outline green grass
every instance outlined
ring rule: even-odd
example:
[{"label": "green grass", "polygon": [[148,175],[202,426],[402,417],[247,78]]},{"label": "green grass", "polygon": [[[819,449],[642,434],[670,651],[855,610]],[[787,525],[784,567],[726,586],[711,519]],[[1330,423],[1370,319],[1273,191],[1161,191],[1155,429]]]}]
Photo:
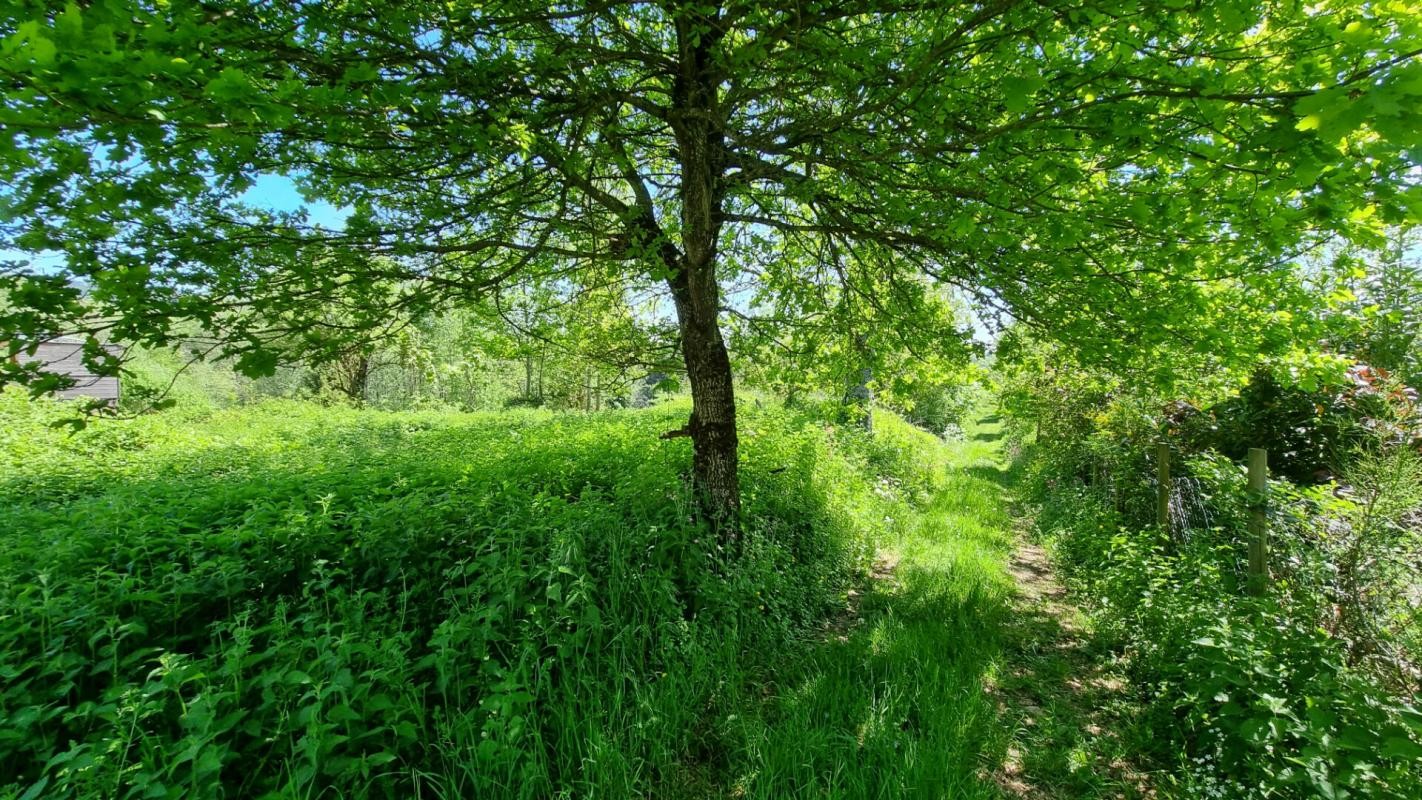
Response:
[{"label": "green grass", "polygon": [[755,798],[1128,798],[1149,796],[1151,775],[1134,762],[1151,733],[1142,726],[1140,699],[1131,692],[1111,641],[1102,641],[1056,582],[1044,558],[1011,576],[1007,564],[1020,565],[1024,520],[1016,516],[1019,470],[1001,453],[1001,427],[991,419],[967,426],[965,439],[939,445],[889,419],[879,428],[880,446],[932,454],[933,466],[917,471],[934,479],[919,487],[923,500],[879,542],[881,565],[858,599],[804,649],[783,658],[764,699],[724,720],[719,741],[731,754],[714,795]]},{"label": "green grass", "polygon": [[805,634],[843,604],[852,580],[869,563],[873,539],[902,526],[935,480],[931,452],[834,431],[815,420],[776,412],[748,413],[744,423],[746,542],[744,555],[728,562],[693,516],[684,479],[689,443],[656,438],[684,420],[685,407],[589,416],[530,413],[487,415],[389,414],[280,403],[203,415],[166,414],[98,425],[72,436],[48,426],[62,412],[9,395],[0,397],[0,783],[0,794],[58,797],[364,797],[661,797],[720,782],[736,750],[708,745],[729,708],[751,708],[787,653],[803,651]]},{"label": "green grass", "polygon": [[987,798],[1015,796],[1019,776],[1051,797],[1115,796],[1099,762],[1110,750],[1082,739],[1078,728],[1096,719],[1060,686],[1084,663],[1042,661],[1061,633],[1024,610],[1005,565],[1017,542],[1010,510],[1014,479],[991,423],[969,427],[966,439],[946,444],[885,413],[873,437],[781,411],[749,411],[742,422],[746,552],[726,560],[694,517],[683,476],[688,443],[656,438],[684,420],[684,406],[601,414],[390,414],[291,403],[100,424],[72,436],[50,426],[59,409],[0,394],[0,797],[482,797]]},{"label": "green grass", "polygon": [[879,436],[904,437],[937,457],[927,502],[880,542],[880,558],[895,565],[892,572],[867,581],[858,603],[845,611],[812,645],[782,665],[760,708],[720,722],[730,749],[727,794],[751,798],[889,798],[893,797],[968,798],[1000,796],[992,774],[1008,740],[993,699],[984,689],[1000,667],[1003,620],[1013,590],[1002,565],[1014,542],[1004,488],[1008,475],[988,426],[971,429],[967,440],[946,447],[899,429],[884,432]]}]

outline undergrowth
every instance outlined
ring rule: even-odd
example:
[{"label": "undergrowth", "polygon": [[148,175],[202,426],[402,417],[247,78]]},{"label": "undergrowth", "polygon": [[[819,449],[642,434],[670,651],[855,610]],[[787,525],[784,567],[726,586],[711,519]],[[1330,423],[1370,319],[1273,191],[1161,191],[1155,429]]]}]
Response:
[{"label": "undergrowth", "polygon": [[527,412],[487,415],[390,414],[281,402],[237,410],[102,422],[73,435],[50,426],[64,411],[10,394],[0,401],[0,797],[607,797],[695,795],[700,764],[715,772],[706,724],[748,703],[775,656],[803,645],[870,563],[873,539],[902,526],[942,465],[888,436],[868,440],[786,412],[750,412],[742,425],[746,522],[742,552],[732,558],[694,518],[683,477],[689,444],[656,438],[685,419],[683,406],[582,416]]},{"label": "undergrowth", "polygon": [[[1143,726],[1156,736],[1136,743],[1154,762],[1175,768],[1156,782],[1166,796],[1237,798],[1413,798],[1422,796],[1422,713],[1416,706],[1406,659],[1381,657],[1405,649],[1409,630],[1415,638],[1416,618],[1389,617],[1404,598],[1379,592],[1384,587],[1415,582],[1415,572],[1394,578],[1372,554],[1410,554],[1405,524],[1380,518],[1387,506],[1414,507],[1394,480],[1377,490],[1392,493],[1392,501],[1368,500],[1370,490],[1357,478],[1346,494],[1335,487],[1300,487],[1278,480],[1270,486],[1271,585],[1265,597],[1250,597],[1246,580],[1248,512],[1255,499],[1246,491],[1243,467],[1208,450],[1176,463],[1171,536],[1148,521],[1154,510],[1153,466],[1143,459],[1151,432],[1126,437],[1106,429],[1065,444],[1048,437],[1029,451],[1039,512],[1036,524],[1080,597],[1089,602],[1097,631],[1120,649],[1148,714]],[[1351,574],[1370,581],[1356,600],[1345,591]],[[1344,560],[1353,552],[1367,553],[1367,571]],[[1395,464],[1379,471],[1393,478],[1405,471]],[[1367,637],[1358,633],[1364,626],[1349,619],[1367,618]]]}]

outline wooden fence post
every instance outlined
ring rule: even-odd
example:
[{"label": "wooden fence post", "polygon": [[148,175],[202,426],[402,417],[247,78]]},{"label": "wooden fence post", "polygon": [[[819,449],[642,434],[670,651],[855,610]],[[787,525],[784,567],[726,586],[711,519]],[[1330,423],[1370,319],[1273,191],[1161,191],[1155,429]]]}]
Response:
[{"label": "wooden fence post", "polygon": [[1267,515],[1268,489],[1267,450],[1252,447],[1248,452],[1248,489],[1250,501],[1248,587],[1251,594],[1257,596],[1264,595],[1268,585],[1268,538]]},{"label": "wooden fence post", "polygon": [[1170,452],[1168,444],[1164,442],[1159,442],[1156,449],[1157,463],[1157,523],[1161,530],[1168,536],[1170,532],[1170,504],[1171,488],[1170,465]]}]

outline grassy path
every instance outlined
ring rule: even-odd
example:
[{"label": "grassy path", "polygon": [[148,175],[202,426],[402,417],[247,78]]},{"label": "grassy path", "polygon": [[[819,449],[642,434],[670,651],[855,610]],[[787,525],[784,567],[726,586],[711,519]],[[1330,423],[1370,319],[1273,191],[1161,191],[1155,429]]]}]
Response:
[{"label": "grassy path", "polygon": [[1139,706],[1130,691],[1122,663],[1094,634],[1085,618],[1069,601],[1041,546],[1021,541],[1007,566],[1018,588],[1010,623],[1006,626],[1000,691],[1002,720],[1012,733],[995,775],[1006,796],[1018,798],[1153,798],[1149,777],[1132,763],[1132,753],[1140,750],[1132,738],[1149,735],[1135,719]]},{"label": "grassy path", "polygon": [[945,484],[907,533],[886,548],[852,618],[837,626],[800,663],[779,673],[763,710],[729,723],[737,727],[725,740],[740,742],[741,752],[731,754],[729,796],[749,798],[1024,798],[1135,797],[1138,778],[1125,765],[1115,728],[1120,716],[1110,695],[1124,687],[1066,603],[1041,551],[1024,544],[1012,512],[1015,476],[1002,451],[996,421],[986,420],[970,428],[966,440],[953,444]]}]

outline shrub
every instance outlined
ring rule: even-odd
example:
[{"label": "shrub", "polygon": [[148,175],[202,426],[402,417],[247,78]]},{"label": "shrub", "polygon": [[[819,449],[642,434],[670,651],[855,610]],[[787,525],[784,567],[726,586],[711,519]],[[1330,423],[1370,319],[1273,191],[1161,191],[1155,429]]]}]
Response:
[{"label": "shrub", "polygon": [[1200,411],[1181,403],[1169,421],[1184,448],[1193,451],[1214,450],[1241,461],[1252,446],[1269,450],[1271,472],[1297,483],[1324,483],[1349,466],[1359,441],[1383,440],[1414,446],[1422,444],[1422,418],[1416,405],[1416,391],[1396,384],[1384,373],[1361,364],[1350,369],[1346,385],[1310,389],[1282,382],[1270,371],[1262,368],[1237,395]]},{"label": "shrub", "polygon": [[909,421],[939,436],[943,436],[961,427],[967,414],[982,403],[980,388],[977,384],[961,381],[944,384],[924,383],[916,385],[906,405],[904,417]]},{"label": "shrub", "polygon": [[[1338,484],[1299,485],[1286,479],[1271,480],[1269,522],[1273,586],[1265,599],[1246,595],[1247,523],[1252,504],[1241,465],[1190,429],[1200,419],[1187,404],[1173,407],[1117,388],[1103,396],[1086,380],[1074,377],[1051,404],[1052,391],[1033,391],[1011,406],[1019,430],[1053,408],[1069,412],[1043,419],[1044,434],[1032,449],[1033,485],[1042,505],[1037,523],[1078,591],[1088,600],[1100,628],[1120,643],[1153,715],[1155,757],[1176,765],[1185,796],[1244,798],[1406,798],[1422,796],[1422,715],[1415,706],[1418,655],[1418,508],[1422,503],[1422,471],[1406,430],[1385,407],[1394,396],[1350,398],[1348,424],[1321,438],[1314,427],[1283,434],[1285,478],[1308,473],[1322,452],[1342,453]],[[1172,449],[1172,536],[1155,528],[1154,443],[1168,438]],[[1269,446],[1272,469],[1275,439],[1238,435],[1236,443]],[[1264,413],[1291,420],[1288,404],[1259,403]],[[1093,411],[1083,396],[1102,402]]]},{"label": "shrub", "polygon": [[1149,727],[1162,733],[1153,753],[1158,760],[1181,767],[1177,778],[1188,790],[1184,795],[1228,798],[1415,797],[1422,791],[1422,714],[1405,698],[1379,688],[1369,674],[1349,665],[1344,644],[1314,622],[1313,612],[1321,607],[1320,595],[1285,584],[1268,600],[1254,601],[1243,596],[1242,536],[1235,539],[1232,526],[1172,544],[1157,535],[1120,526],[1121,519],[1098,490],[1063,490],[1047,500],[1039,522],[1080,593],[1091,600],[1101,629],[1124,646],[1134,683],[1146,690],[1153,717]]}]

